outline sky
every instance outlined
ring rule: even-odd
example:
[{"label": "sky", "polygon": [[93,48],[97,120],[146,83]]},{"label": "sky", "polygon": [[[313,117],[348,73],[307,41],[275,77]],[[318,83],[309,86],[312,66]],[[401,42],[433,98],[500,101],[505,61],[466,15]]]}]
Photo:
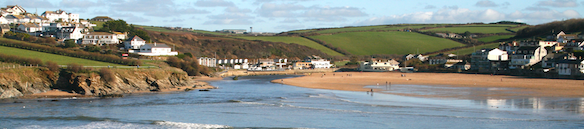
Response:
[{"label": "sky", "polygon": [[31,13],[41,14],[45,11],[54,11],[60,9],[67,12],[80,14],[80,18],[86,19],[98,16],[106,16],[124,20],[131,24],[154,26],[181,27],[212,31],[226,29],[249,29],[253,26],[253,32],[280,32],[305,29],[353,26],[360,26],[411,23],[463,23],[482,22],[487,23],[505,20],[522,22],[533,25],[573,18],[581,18],[584,13],[584,0],[451,0],[445,1],[437,0],[309,0],[2,0],[3,5],[17,5],[21,6]]}]

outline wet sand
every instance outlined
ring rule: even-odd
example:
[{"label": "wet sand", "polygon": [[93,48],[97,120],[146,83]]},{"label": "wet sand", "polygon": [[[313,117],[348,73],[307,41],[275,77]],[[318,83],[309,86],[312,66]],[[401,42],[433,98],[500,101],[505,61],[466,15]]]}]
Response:
[{"label": "wet sand", "polygon": [[[483,98],[498,98],[521,97],[584,97],[584,80],[554,79],[530,78],[512,76],[498,75],[465,74],[453,73],[411,73],[389,72],[336,72],[334,73],[317,73],[301,77],[278,80],[273,80],[272,82],[308,88],[337,90],[354,91],[369,91],[369,88],[364,88],[364,86],[386,86],[386,82],[393,85],[399,84],[420,85],[425,85],[439,87],[450,87],[446,89],[436,88],[439,90],[455,90],[449,93],[456,93],[457,88],[450,88],[453,87],[461,87],[461,92],[467,92],[462,90],[473,88],[499,88],[496,92],[490,91],[483,91],[489,93],[477,93],[474,91],[469,94],[436,94],[430,95],[411,93],[389,93],[393,94],[411,96],[434,97],[474,98],[478,97]],[[381,89],[373,89],[377,92]]]}]

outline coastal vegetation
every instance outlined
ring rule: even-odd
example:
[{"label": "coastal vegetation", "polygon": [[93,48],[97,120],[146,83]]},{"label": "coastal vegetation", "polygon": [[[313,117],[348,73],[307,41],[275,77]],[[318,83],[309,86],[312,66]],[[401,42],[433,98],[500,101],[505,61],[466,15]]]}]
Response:
[{"label": "coastal vegetation", "polygon": [[517,32],[515,38],[530,38],[537,37],[546,36],[559,33],[560,31],[564,31],[566,34],[573,33],[577,33],[584,34],[584,19],[580,18],[578,19],[572,19],[560,21],[556,21],[548,23],[532,26],[527,27],[518,31]]},{"label": "coastal vegetation", "polygon": [[49,61],[53,61],[60,65],[66,65],[72,63],[76,63],[89,66],[121,66],[123,65],[117,64],[104,62],[85,59],[66,56],[60,55],[41,52],[23,49],[8,47],[0,46],[0,53],[8,55],[12,55],[27,58],[32,58],[41,60],[44,62]]},{"label": "coastal vegetation", "polygon": [[308,39],[302,37],[282,36],[243,36],[239,37],[236,38],[239,38],[249,40],[257,40],[273,42],[293,43],[310,47],[321,51],[329,55],[334,56],[340,56],[344,55],[342,54],[315,42]]}]

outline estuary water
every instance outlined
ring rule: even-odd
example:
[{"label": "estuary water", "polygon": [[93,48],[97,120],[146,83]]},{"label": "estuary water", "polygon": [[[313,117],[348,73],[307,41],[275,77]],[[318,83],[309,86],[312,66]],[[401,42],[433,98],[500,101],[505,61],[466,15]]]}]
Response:
[{"label": "estuary water", "polygon": [[[295,76],[250,76],[232,80],[215,81],[210,84],[219,88],[207,92],[199,91],[127,95],[121,98],[95,99],[61,99],[55,102],[49,99],[33,100],[2,100],[0,104],[0,128],[81,128],[85,129],[90,128],[385,128],[567,128],[584,128],[584,99],[578,98],[541,98],[503,99],[462,99],[426,98],[410,97],[376,93],[372,95],[365,92],[340,91],[302,88],[280,84],[269,83],[271,80]],[[394,85],[395,89],[406,89],[426,86],[408,85]],[[383,92],[393,92],[389,89]]]}]

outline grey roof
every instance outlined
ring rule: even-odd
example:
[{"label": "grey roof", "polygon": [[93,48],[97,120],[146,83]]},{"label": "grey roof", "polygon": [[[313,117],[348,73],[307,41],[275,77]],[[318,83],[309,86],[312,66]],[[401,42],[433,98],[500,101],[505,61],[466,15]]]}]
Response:
[{"label": "grey roof", "polygon": [[0,29],[10,29],[10,26],[7,24],[0,24]]}]

